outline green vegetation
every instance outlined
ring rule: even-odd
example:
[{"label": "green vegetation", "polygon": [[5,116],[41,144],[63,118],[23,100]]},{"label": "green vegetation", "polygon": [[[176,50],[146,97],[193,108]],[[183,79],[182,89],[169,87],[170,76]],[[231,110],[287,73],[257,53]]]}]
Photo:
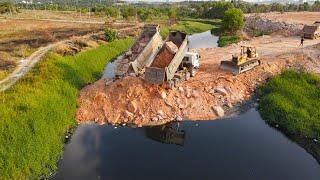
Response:
[{"label": "green vegetation", "polygon": [[162,37],[165,38],[168,34],[170,30],[177,30],[185,32],[189,34],[204,32],[212,29],[215,27],[214,25],[200,22],[192,21],[179,21],[178,23],[173,25],[169,27],[161,27],[161,31],[160,32]]},{"label": "green vegetation", "polygon": [[8,91],[0,94],[0,173],[0,179],[38,179],[46,176],[56,169],[56,164],[63,148],[64,136],[68,129],[76,124],[74,117],[77,106],[76,100],[79,89],[100,77],[102,71],[106,62],[114,58],[120,53],[129,47],[133,40],[118,40],[91,50],[85,51],[73,56],[62,57],[51,53],[18,83]]},{"label": "green vegetation", "polygon": [[232,8],[226,11],[225,10],[224,16],[222,20],[222,27],[224,31],[229,32],[232,34],[234,34],[238,31],[242,29],[244,25],[244,18],[243,13],[240,9],[234,8]]},{"label": "green vegetation", "polygon": [[18,10],[15,6],[11,1],[4,1],[0,2],[0,14],[8,13],[12,15],[14,13],[18,12]]},{"label": "green vegetation", "polygon": [[281,75],[273,78],[266,84],[259,89],[258,94],[262,95],[259,108],[262,117],[271,125],[278,125],[286,134],[293,135],[297,135],[303,137],[320,139],[320,79],[319,75],[301,72],[291,71],[286,71]]},{"label": "green vegetation", "polygon": [[232,8],[226,11],[225,12],[224,17],[221,22],[216,22],[216,28],[212,29],[212,33],[219,37],[219,39],[218,43],[219,47],[223,47],[233,43],[236,43],[244,39],[241,30],[242,29],[244,25],[243,18],[243,13],[240,9]]},{"label": "green vegetation", "polygon": [[117,36],[117,32],[115,30],[108,28],[106,28],[104,33],[107,41],[110,42],[114,41],[115,40]]},{"label": "green vegetation", "polygon": [[134,19],[143,21],[150,19],[164,18],[169,19],[173,11],[177,18],[180,19],[188,17],[197,18],[204,18],[211,19],[222,18],[225,11],[231,8],[236,8],[240,9],[245,13],[255,13],[278,12],[305,11],[320,11],[320,1],[316,1],[312,4],[306,2],[302,4],[294,3],[286,3],[286,4],[274,2],[269,4],[252,3],[234,0],[233,3],[224,1],[208,2],[187,1],[172,3],[163,3],[160,5],[156,5],[142,2],[134,4],[123,4],[120,6],[113,4],[116,2],[120,3],[122,2],[108,0],[104,1],[80,0],[82,1],[66,0],[59,0],[51,1],[45,0],[41,3],[25,4],[17,4],[18,8],[48,10],[52,10],[75,11],[85,13],[92,12],[96,15],[102,16],[104,15],[115,18]]},{"label": "green vegetation", "polygon": [[218,42],[218,46],[221,47],[222,47],[226,46],[230,44],[237,43],[243,39],[242,35],[240,34],[242,33],[238,33],[234,35],[220,35]]}]

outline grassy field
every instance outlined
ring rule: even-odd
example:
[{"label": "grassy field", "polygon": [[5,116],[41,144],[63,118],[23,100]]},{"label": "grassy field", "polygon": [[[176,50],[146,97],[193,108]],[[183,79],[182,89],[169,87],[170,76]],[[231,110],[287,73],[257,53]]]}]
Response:
[{"label": "grassy field", "polygon": [[221,35],[218,41],[218,45],[219,47],[223,47],[228,45],[230,44],[237,43],[242,40],[241,36],[236,35],[232,35],[228,36],[229,35],[223,35],[222,37]]},{"label": "grassy field", "polygon": [[74,56],[61,57],[54,54],[49,55],[9,91],[0,94],[0,165],[0,179],[36,179],[49,175],[52,171],[56,169],[56,163],[63,149],[64,136],[70,127],[76,124],[74,117],[77,106],[76,99],[78,91],[84,86],[100,77],[106,62],[114,58],[120,53],[128,48],[132,41],[128,39],[113,42],[95,49],[82,52]]},{"label": "grassy field", "polygon": [[[260,101],[259,110],[263,118],[270,124],[274,126],[278,126],[287,135],[300,142],[301,138],[305,140],[305,142],[299,143],[314,155],[319,161],[320,157],[320,145],[312,143],[315,138],[316,139],[320,140],[320,76],[315,74],[291,71],[286,71],[281,75],[273,78],[258,90],[258,94],[262,96]],[[306,143],[306,141],[311,142],[311,143]]]},{"label": "grassy field", "polygon": [[178,23],[173,25],[170,27],[166,27],[162,26],[161,29],[160,33],[163,38],[166,38],[170,30],[177,30],[185,32],[189,34],[204,32],[210,30],[212,30],[215,26],[206,22],[187,21],[179,21]]}]

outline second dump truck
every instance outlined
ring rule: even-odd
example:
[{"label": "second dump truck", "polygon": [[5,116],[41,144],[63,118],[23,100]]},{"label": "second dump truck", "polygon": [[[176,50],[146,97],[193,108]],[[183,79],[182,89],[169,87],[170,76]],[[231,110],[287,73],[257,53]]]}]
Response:
[{"label": "second dump truck", "polygon": [[169,89],[172,89],[173,87],[177,86],[179,82],[183,80],[187,80],[191,77],[195,75],[196,71],[200,66],[199,62],[200,58],[199,54],[195,52],[189,52],[188,43],[188,38],[186,33],[176,31],[174,32],[170,32],[165,42],[155,57],[150,66],[146,68],[144,77],[145,81],[151,84],[164,85]]}]

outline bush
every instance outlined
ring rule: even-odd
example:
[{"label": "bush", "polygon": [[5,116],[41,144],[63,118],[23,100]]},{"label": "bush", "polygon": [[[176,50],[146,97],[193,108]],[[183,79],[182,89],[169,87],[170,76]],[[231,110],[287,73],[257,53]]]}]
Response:
[{"label": "bush", "polygon": [[317,75],[308,73],[292,71],[285,71],[282,75],[275,77],[257,91],[262,97],[260,101],[259,110],[263,118],[270,124],[276,124],[288,134],[296,135],[311,138],[320,138],[320,77]]},{"label": "bush", "polygon": [[244,18],[243,13],[240,9],[234,8],[228,9],[230,10],[225,11],[224,16],[222,20],[222,27],[225,32],[230,32],[228,33],[234,34],[238,31],[242,29],[244,25]]},{"label": "bush", "polygon": [[115,40],[117,36],[117,32],[115,30],[108,28],[106,29],[105,30],[105,36],[107,41],[110,42],[114,41]]}]

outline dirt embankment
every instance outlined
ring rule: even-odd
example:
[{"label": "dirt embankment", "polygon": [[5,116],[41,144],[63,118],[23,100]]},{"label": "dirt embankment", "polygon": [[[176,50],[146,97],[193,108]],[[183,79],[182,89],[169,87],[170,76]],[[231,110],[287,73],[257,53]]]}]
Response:
[{"label": "dirt embankment", "polygon": [[265,36],[251,40],[249,44],[256,45],[261,56],[262,65],[251,71],[235,76],[228,72],[219,69],[219,65],[221,60],[229,59],[232,54],[239,51],[239,45],[234,45],[223,48],[211,48],[199,50],[201,57],[201,66],[197,75],[186,82],[181,83],[179,88],[171,90],[165,90],[145,83],[143,79],[132,77],[128,77],[114,81],[106,80],[100,80],[93,84],[88,86],[82,90],[79,96],[79,101],[80,107],[77,113],[78,122],[94,121],[101,124],[107,123],[114,124],[128,124],[140,126],[162,124],[169,121],[186,119],[193,120],[202,120],[215,119],[224,115],[233,106],[249,99],[257,86],[265,82],[270,77],[280,73],[284,68],[306,68],[313,71],[319,70],[320,65],[319,61],[320,57],[320,52],[319,45],[313,45],[320,42],[320,41],[306,41],[308,47],[301,49],[297,48],[299,40],[298,38],[284,38],[279,36],[273,37],[269,36]]}]

